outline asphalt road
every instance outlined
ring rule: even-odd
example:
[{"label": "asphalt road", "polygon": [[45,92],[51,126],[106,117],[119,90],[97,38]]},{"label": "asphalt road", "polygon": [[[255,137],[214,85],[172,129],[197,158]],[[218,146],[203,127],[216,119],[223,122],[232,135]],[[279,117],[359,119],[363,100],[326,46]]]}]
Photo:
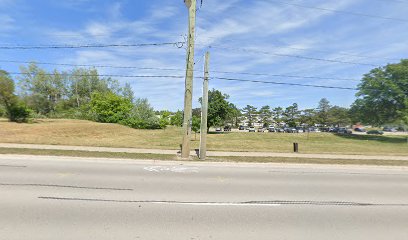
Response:
[{"label": "asphalt road", "polygon": [[80,239],[178,239],[220,239],[224,240],[253,239],[325,239],[393,239],[408,240],[408,168],[318,166],[314,165],[233,164],[191,163],[67,158],[53,157],[29,157],[0,155],[0,239],[10,240],[17,239],[31,240]]}]

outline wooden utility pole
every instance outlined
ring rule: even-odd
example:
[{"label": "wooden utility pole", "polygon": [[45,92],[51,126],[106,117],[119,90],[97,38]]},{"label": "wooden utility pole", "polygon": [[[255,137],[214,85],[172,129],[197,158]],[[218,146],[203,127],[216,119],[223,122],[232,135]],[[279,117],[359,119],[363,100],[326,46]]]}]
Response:
[{"label": "wooden utility pole", "polygon": [[185,84],[184,112],[183,127],[183,139],[181,153],[181,157],[186,159],[189,158],[190,152],[191,129],[192,121],[192,102],[193,84],[194,62],[194,41],[195,33],[196,11],[196,0],[184,0],[186,5],[189,10],[189,30],[188,37],[187,58],[187,62]]},{"label": "wooden utility pole", "polygon": [[204,78],[203,85],[202,109],[201,114],[201,123],[200,138],[200,142],[199,157],[201,160],[205,160],[206,156],[206,148],[207,130],[207,126],[208,104],[208,94],[209,66],[209,60],[210,54],[208,51],[205,56]]}]

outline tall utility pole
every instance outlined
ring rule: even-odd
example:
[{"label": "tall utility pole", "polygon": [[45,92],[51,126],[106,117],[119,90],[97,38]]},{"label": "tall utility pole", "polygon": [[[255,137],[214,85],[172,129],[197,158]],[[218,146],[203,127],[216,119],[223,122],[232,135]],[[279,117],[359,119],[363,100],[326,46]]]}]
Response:
[{"label": "tall utility pole", "polygon": [[206,156],[206,148],[207,130],[207,126],[208,104],[208,91],[209,69],[209,60],[210,54],[208,51],[205,56],[204,78],[203,85],[203,90],[201,120],[200,141],[199,157],[201,160],[205,160]]},{"label": "tall utility pole", "polygon": [[193,83],[194,61],[194,41],[195,33],[196,11],[196,0],[184,0],[185,3],[189,10],[189,30],[188,39],[187,58],[187,62],[185,84],[184,112],[183,129],[183,138],[181,156],[183,158],[189,158],[190,152],[191,127],[192,123],[192,103]]}]

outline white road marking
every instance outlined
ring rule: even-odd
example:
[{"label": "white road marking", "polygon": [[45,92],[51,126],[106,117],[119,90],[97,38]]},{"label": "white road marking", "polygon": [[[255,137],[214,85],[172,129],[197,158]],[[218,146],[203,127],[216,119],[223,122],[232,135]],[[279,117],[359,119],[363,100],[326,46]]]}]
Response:
[{"label": "white road marking", "polygon": [[281,206],[281,204],[268,204],[250,203],[208,203],[204,203],[184,202],[162,202],[158,201],[160,202],[150,202],[150,204],[161,204],[178,205],[182,205],[201,206],[244,206],[248,207],[253,206],[261,207],[270,206],[276,207],[277,206]]},{"label": "white road marking", "polygon": [[186,173],[197,173],[199,172],[197,167],[181,167],[173,166],[175,167],[157,166],[150,166],[142,168],[144,169],[144,170],[152,172],[167,172]]}]

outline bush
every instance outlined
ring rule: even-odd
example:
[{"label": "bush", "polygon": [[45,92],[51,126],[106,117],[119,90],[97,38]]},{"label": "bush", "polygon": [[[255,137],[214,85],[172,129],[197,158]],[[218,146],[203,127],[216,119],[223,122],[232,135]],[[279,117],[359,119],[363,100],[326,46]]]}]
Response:
[{"label": "bush", "polygon": [[132,110],[133,106],[130,100],[128,99],[110,92],[105,94],[97,93],[93,93],[90,103],[90,112],[92,115],[94,120],[98,122],[107,123],[118,123],[123,121],[128,118],[129,114]]},{"label": "bush", "polygon": [[156,121],[150,121],[150,122],[145,120],[133,118],[128,118],[119,122],[120,124],[131,127],[131,128],[140,129],[160,129],[163,127]]},{"label": "bush", "polygon": [[7,116],[6,111],[7,110],[3,107],[5,106],[0,105],[0,117],[6,117]]},{"label": "bush", "polygon": [[21,102],[15,102],[17,103],[13,103],[8,110],[8,116],[9,120],[13,122],[17,122],[21,123],[24,122],[28,122],[28,120],[30,116],[31,110],[26,107],[26,105]]},{"label": "bush", "polygon": [[170,124],[174,126],[179,126],[180,128],[183,124],[183,112],[179,111],[175,113],[175,115],[171,117],[170,122]]}]

